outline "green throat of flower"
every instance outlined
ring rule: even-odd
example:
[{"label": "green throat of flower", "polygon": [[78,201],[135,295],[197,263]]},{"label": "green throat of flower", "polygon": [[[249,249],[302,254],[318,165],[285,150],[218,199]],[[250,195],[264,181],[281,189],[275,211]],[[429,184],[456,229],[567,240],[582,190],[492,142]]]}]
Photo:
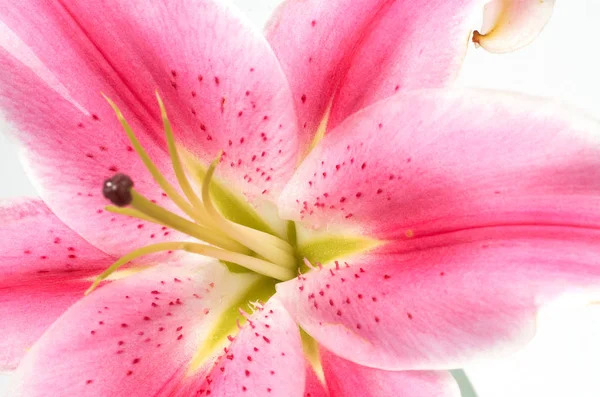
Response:
[{"label": "green throat of flower", "polygon": [[[145,246],[123,256],[97,277],[85,294],[90,293],[102,282],[124,265],[142,256],[159,252],[179,250],[217,259],[228,265],[240,266],[250,271],[267,277],[277,282],[295,278],[304,263],[325,261],[356,252],[365,251],[381,243],[364,237],[333,236],[312,240],[300,247],[296,245],[296,226],[290,221],[287,239],[264,231],[235,222],[219,211],[212,196],[215,190],[223,189],[213,180],[214,172],[220,161],[220,152],[208,168],[198,170],[198,177],[202,183],[199,192],[192,187],[176,145],[171,125],[161,98],[156,94],[160,108],[171,162],[182,195],[158,169],[138,140],[121,112],[114,102],[105,97],[117,115],[135,150],[158,185],[186,217],[178,215],[156,204],[135,190],[133,181],[127,175],[117,174],[105,181],[103,187],[103,194],[114,205],[106,206],[107,211],[155,223],[178,231],[198,241],[166,242]],[[259,217],[257,224],[264,223]]]}]

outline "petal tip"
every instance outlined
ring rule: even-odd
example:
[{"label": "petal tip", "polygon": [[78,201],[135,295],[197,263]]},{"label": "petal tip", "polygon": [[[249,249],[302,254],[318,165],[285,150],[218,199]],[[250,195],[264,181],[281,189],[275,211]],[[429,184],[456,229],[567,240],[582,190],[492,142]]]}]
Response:
[{"label": "petal tip", "polygon": [[472,38],[477,47],[481,46],[487,51],[493,53],[505,53],[515,51],[524,47],[536,39],[551,18],[554,8],[555,0],[493,0],[485,6],[483,27],[481,31],[474,31]]}]

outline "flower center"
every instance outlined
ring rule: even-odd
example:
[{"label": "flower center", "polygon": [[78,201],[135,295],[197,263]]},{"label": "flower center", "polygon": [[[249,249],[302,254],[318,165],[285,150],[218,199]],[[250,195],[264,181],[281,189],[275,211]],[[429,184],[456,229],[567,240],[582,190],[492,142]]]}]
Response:
[{"label": "flower center", "polygon": [[159,224],[178,231],[203,242],[167,242],[149,245],[138,249],[123,256],[98,276],[86,293],[90,293],[104,280],[125,264],[139,257],[157,252],[180,250],[213,258],[240,266],[259,274],[281,281],[292,279],[297,275],[298,268],[297,255],[293,246],[287,241],[277,236],[236,223],[228,219],[219,212],[213,202],[211,195],[211,186],[215,170],[220,161],[221,154],[210,164],[202,180],[201,195],[197,194],[189,181],[176,146],[170,122],[160,96],[157,94],[170,156],[176,178],[183,194],[183,197],[158,169],[138,140],[120,110],[110,99],[105,97],[116,113],[135,150],[156,182],[181,211],[186,214],[187,218],[178,215],[152,202],[134,189],[134,181],[127,175],[117,174],[105,181],[103,187],[103,194],[113,205],[105,207],[107,211]]}]

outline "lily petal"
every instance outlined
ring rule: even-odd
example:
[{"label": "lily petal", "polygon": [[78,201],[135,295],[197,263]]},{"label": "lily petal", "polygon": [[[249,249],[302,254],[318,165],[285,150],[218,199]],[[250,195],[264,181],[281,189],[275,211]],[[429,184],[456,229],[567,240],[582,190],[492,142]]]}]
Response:
[{"label": "lily petal", "polygon": [[[169,2],[128,1],[117,4],[100,0],[88,1],[39,2],[26,0],[16,5],[0,5],[0,19],[22,42],[22,46],[2,53],[3,74],[0,80],[2,101],[8,116],[22,132],[21,137],[28,146],[27,162],[40,188],[41,195],[60,218],[90,241],[108,252],[123,252],[139,246],[137,222],[129,222],[119,236],[119,248],[109,236],[118,234],[95,214],[105,204],[98,194],[103,179],[118,170],[130,174],[141,191],[162,203],[161,193],[146,173],[136,155],[129,151],[129,144],[113,112],[101,96],[101,91],[117,103],[144,145],[163,171],[172,179],[154,90],[161,92],[176,135],[186,151],[201,162],[212,161],[222,148],[227,167],[219,167],[219,175],[249,196],[270,197],[276,195],[293,171],[297,161],[296,117],[287,80],[276,58],[262,34],[220,2],[185,0],[174,6]],[[33,71],[12,57],[22,58],[28,49],[62,86],[61,90],[35,77]],[[164,234],[144,225],[144,239]],[[71,103],[55,91],[68,92]]]},{"label": "lily petal", "polygon": [[420,246],[409,249],[401,242],[386,248],[387,253],[369,254],[348,261],[348,265],[316,271],[278,286],[278,296],[290,313],[309,334],[333,353],[359,364],[392,370],[437,369],[460,368],[481,358],[510,353],[530,339],[535,331],[535,316],[538,308],[566,292],[597,292],[600,284],[600,268],[598,264],[600,229],[539,226],[504,226],[467,230],[423,238]]},{"label": "lily petal", "polygon": [[321,380],[315,372],[314,368],[307,361],[306,366],[306,379],[304,389],[304,396],[317,397],[330,397],[327,387]]},{"label": "lily petal", "polygon": [[2,226],[2,237],[0,241],[0,250],[2,257],[0,264],[0,319],[0,370],[14,369],[26,352],[51,324],[71,305],[83,297],[83,293],[90,285],[89,279],[109,265],[114,259],[92,246],[61,223],[40,200],[27,199],[15,201],[5,201],[0,204],[0,222]]},{"label": "lily petal", "polygon": [[15,376],[14,396],[55,396],[58,390],[61,395],[106,396],[156,395],[179,386],[200,343],[213,333],[212,327],[226,306],[238,299],[240,291],[255,281],[257,277],[249,274],[231,274],[215,260],[194,266],[159,266],[100,288],[74,305],[40,338],[20,364]]},{"label": "lily petal", "polygon": [[600,224],[600,128],[595,121],[570,111],[559,103],[493,92],[462,90],[427,90],[400,94],[357,113],[346,121],[307,157],[282,194],[279,207],[282,218],[300,220],[310,227],[331,225],[385,240],[404,240],[469,228],[506,225],[556,225],[575,228],[597,228]]},{"label": "lily petal", "polygon": [[[117,4],[100,0],[86,2],[69,1],[65,8],[80,25],[84,26],[87,34],[140,101],[151,106],[155,103],[154,90],[158,89],[163,96],[170,118],[184,148],[207,165],[224,149],[227,168],[222,169],[222,175],[236,183],[244,193],[260,195],[266,189],[276,195],[295,168],[297,160],[296,119],[288,83],[275,55],[262,34],[235,9],[220,1],[208,0],[183,0],[175,6],[169,1],[148,2],[140,0]],[[115,43],[120,43],[117,52]]]},{"label": "lily petal", "polygon": [[386,0],[335,0],[324,2],[317,0],[300,1],[288,0],[277,10],[266,29],[266,34],[290,81],[301,126],[300,138],[305,147],[309,145],[327,109],[331,105],[328,130],[335,128],[346,117],[364,107],[394,94],[399,90],[442,86],[453,80],[461,65],[467,49],[475,13],[484,3],[480,0],[449,1],[445,0],[392,1]]},{"label": "lily petal", "polygon": [[389,371],[361,366],[346,360],[322,348],[321,353],[321,360],[326,381],[330,396],[359,397],[386,397],[390,396],[405,397],[460,397],[460,390],[450,373],[443,371],[438,372],[430,371]]},{"label": "lily petal", "polygon": [[474,31],[473,41],[491,53],[503,53],[517,50],[527,45],[537,37],[549,20],[553,12],[555,0],[494,0],[486,5],[484,12],[484,24],[481,32]]},{"label": "lily petal", "polygon": [[[96,85],[89,79],[91,87],[87,97],[98,96],[84,106],[94,105],[90,112],[62,95],[20,62],[10,53],[0,48],[0,62],[3,71],[0,75],[0,103],[8,118],[20,131],[16,133],[26,148],[21,154],[24,164],[43,199],[60,220],[95,246],[110,254],[119,256],[149,243],[183,238],[177,233],[164,230],[160,225],[107,213],[104,209],[109,203],[101,194],[103,181],[117,172],[127,173],[134,181],[136,190],[165,207],[176,211],[170,200],[163,196],[160,190],[131,146],[114,113],[99,94],[101,84]],[[174,180],[166,152],[155,141],[157,131],[152,125],[139,122],[134,119],[129,120],[135,130],[148,132],[137,136],[169,180]],[[129,108],[121,101],[122,110],[128,113]],[[78,80],[82,86],[87,86],[84,81]]]},{"label": "lily petal", "polygon": [[283,396],[295,397],[306,396],[303,392],[304,381],[304,357],[298,327],[280,303],[274,299],[270,299],[264,307],[260,307],[250,318],[249,322],[240,332],[222,356],[215,362],[186,381],[187,385],[172,395],[176,396],[207,395],[221,397],[242,395],[252,397]]},{"label": "lily petal", "polygon": [[[381,102],[351,117],[329,136],[308,157],[284,191],[280,202],[283,216],[302,220],[309,226],[344,224],[357,235],[370,235],[389,242],[379,250],[396,253],[390,257],[354,258],[355,266],[331,277],[329,270],[309,274],[301,292],[297,280],[280,286],[283,303],[304,329],[333,352],[361,364],[391,369],[459,368],[488,348],[504,348],[504,342],[528,340],[532,333],[536,307],[573,288],[597,285],[600,268],[597,268],[600,182],[600,134],[596,122],[572,113],[559,104],[496,93],[434,90],[402,94]],[[392,289],[386,289],[386,276],[391,277]]]}]

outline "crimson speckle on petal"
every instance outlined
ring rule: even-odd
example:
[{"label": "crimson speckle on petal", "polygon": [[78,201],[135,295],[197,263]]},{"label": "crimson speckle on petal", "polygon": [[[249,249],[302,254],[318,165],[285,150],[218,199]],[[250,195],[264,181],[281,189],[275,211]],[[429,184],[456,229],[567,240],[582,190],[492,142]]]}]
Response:
[{"label": "crimson speckle on petal", "polygon": [[[596,288],[600,282],[600,210],[600,130],[596,122],[555,102],[487,91],[459,89],[452,83],[461,68],[473,14],[483,11],[479,0],[323,0],[284,1],[262,33],[219,0],[148,1],[49,1],[25,0],[0,6],[0,20],[10,34],[1,51],[0,106],[12,125],[41,199],[2,202],[0,217],[7,238],[0,239],[4,260],[0,268],[0,370],[16,369],[15,396],[149,396],[153,395],[350,396],[389,395],[458,397],[460,392],[448,372],[428,369],[453,368],[510,348],[532,336],[538,307],[565,293]],[[504,0],[494,20],[472,38],[484,47],[498,51],[519,46],[537,34],[551,13],[554,1]]]}]

